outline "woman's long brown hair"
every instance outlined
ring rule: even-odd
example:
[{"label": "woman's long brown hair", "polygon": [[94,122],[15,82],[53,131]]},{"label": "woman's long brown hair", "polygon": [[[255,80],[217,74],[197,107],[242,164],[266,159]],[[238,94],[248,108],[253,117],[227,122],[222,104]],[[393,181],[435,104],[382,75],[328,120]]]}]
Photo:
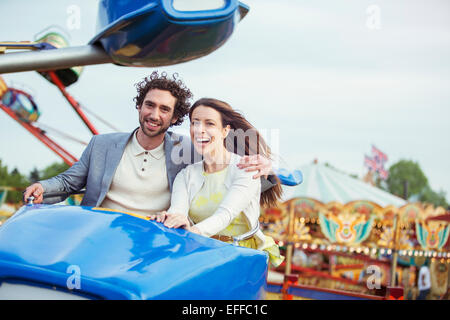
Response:
[{"label": "woman's long brown hair", "polygon": [[[221,116],[223,127],[230,126],[230,132],[224,141],[224,145],[227,150],[241,156],[258,154],[271,160],[271,150],[254,126],[253,126],[245,119],[243,115],[236,111],[227,103],[213,98],[202,98],[193,104],[189,112],[189,119],[192,120],[192,114],[195,109],[200,106],[210,107],[219,112]],[[260,205],[265,206],[275,206],[282,193],[281,183],[275,174],[276,185],[262,193],[260,199]]]}]

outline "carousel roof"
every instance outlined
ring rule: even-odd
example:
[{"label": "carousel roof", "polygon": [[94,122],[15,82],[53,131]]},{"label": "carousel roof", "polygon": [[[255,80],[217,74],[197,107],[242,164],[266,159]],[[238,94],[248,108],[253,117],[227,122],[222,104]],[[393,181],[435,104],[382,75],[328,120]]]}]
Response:
[{"label": "carousel roof", "polygon": [[337,201],[344,204],[356,200],[367,200],[372,201],[384,207],[390,205],[398,207],[405,205],[407,202],[403,199],[364,182],[323,164],[315,162],[310,164],[299,167],[303,175],[303,183],[294,187],[287,187],[283,186],[284,193],[283,200],[287,200],[297,197],[307,197],[315,199],[325,203],[333,201]]}]

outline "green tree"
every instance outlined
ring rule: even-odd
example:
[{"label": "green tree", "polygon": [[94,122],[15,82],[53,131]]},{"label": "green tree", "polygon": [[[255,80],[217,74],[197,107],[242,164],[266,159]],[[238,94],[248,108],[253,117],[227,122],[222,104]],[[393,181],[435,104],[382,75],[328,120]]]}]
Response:
[{"label": "green tree", "polygon": [[422,192],[419,198],[421,202],[424,202],[433,204],[436,206],[441,206],[445,208],[447,208],[449,204],[446,200],[446,195],[445,191],[441,190],[438,192],[433,191],[428,185]]},{"label": "green tree", "polygon": [[18,203],[22,201],[22,192],[19,190],[25,190],[25,188],[29,185],[29,181],[25,176],[21,174],[17,168],[14,168],[11,172],[8,179],[8,185],[10,186],[19,189],[16,191],[10,191],[8,194],[7,198],[7,202],[9,202]]},{"label": "green tree", "polygon": [[40,176],[40,180],[43,180],[51,178],[63,172],[69,168],[69,167],[70,166],[63,162],[56,162],[52,164],[51,164],[41,171]]},{"label": "green tree", "polygon": [[405,180],[408,184],[408,188],[407,199],[415,198],[422,202],[430,203],[436,206],[448,207],[448,203],[446,199],[446,193],[443,191],[436,192],[430,188],[427,178],[421,169],[418,163],[408,160],[401,160],[389,168],[389,176],[386,182],[388,191],[403,198],[404,196],[404,190]]},{"label": "green tree", "polygon": [[389,169],[389,175],[387,180],[387,184],[389,192],[403,198],[404,196],[404,192],[405,180],[408,184],[407,200],[411,196],[420,194],[428,185],[428,180],[421,169],[418,163],[408,160],[402,160],[392,165]]},{"label": "green tree", "polygon": [[29,177],[30,183],[34,183],[40,180],[41,180],[40,178],[40,174],[39,170],[36,167],[30,172]]},{"label": "green tree", "polygon": [[10,203],[18,203],[22,202],[23,197],[22,192],[28,186],[32,183],[41,180],[47,179],[57,175],[70,167],[66,163],[58,163],[56,162],[48,166],[39,172],[35,167],[27,176],[21,174],[17,168],[14,168],[10,173],[7,166],[2,163],[0,158],[0,186],[6,186],[12,188],[16,190],[9,190],[7,196],[6,201]]},{"label": "green tree", "polygon": [[26,187],[29,183],[28,179],[20,173],[18,169],[14,168],[11,172],[8,172],[8,167],[2,164],[2,162],[0,159],[0,186],[5,186],[14,188],[17,190],[9,190],[7,195],[6,202],[13,203],[20,203],[22,200],[22,192]]},{"label": "green tree", "polygon": [[7,166],[3,166],[2,161],[0,158],[0,185],[6,185],[6,181],[9,174],[8,175],[8,171]]}]

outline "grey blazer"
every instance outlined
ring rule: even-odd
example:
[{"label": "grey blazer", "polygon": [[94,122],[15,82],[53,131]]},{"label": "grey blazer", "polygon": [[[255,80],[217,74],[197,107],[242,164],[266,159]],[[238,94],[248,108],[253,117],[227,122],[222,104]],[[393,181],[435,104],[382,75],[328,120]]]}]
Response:
[{"label": "grey blazer", "polygon": [[[76,192],[84,188],[86,189],[81,205],[88,206],[100,206],[104,199],[109,189],[115,173],[128,142],[136,130],[130,133],[116,133],[97,135],[93,137],[84,151],[79,161],[66,171],[54,177],[47,180],[39,181],[43,186],[45,193],[64,192],[71,193]],[[168,131],[165,135],[165,143],[164,147],[168,180],[170,191],[172,188],[173,182],[178,172],[190,163],[195,162],[195,158],[198,157],[194,150],[189,138]],[[46,198],[44,203],[56,203],[64,200],[65,197],[57,196],[59,197]]]},{"label": "grey blazer", "polygon": [[[86,206],[100,206],[109,190],[113,178],[128,142],[136,130],[130,133],[116,133],[97,135],[93,136],[78,162],[64,172],[54,177],[47,180],[39,181],[44,189],[45,193],[65,192],[69,194],[86,189],[81,205]],[[166,168],[170,191],[172,191],[173,183],[178,172],[188,165],[200,161],[202,157],[195,150],[189,138],[185,136],[176,134],[172,132],[166,132],[164,149],[165,153]],[[269,180],[261,178],[261,186],[262,192],[272,187],[276,182],[273,176],[269,176]],[[45,197],[43,203],[51,204],[63,201],[68,196],[58,196],[54,197]]]}]

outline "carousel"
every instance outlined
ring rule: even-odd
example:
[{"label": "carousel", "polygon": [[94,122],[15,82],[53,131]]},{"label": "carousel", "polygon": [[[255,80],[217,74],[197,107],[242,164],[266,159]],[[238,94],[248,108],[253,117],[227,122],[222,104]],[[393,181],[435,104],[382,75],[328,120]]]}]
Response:
[{"label": "carousel", "polygon": [[421,266],[429,262],[432,286],[429,298],[438,299],[445,297],[449,283],[450,245],[448,240],[450,229],[448,218],[449,214],[444,208],[420,203],[409,203],[402,199],[331,167],[314,161],[313,163],[299,168],[303,175],[303,183],[297,186],[284,188],[285,200],[275,207],[262,209],[261,222],[267,234],[273,237],[284,251],[286,259],[280,267],[271,271],[268,281],[268,299],[415,299],[418,294],[417,285],[417,275]]}]

